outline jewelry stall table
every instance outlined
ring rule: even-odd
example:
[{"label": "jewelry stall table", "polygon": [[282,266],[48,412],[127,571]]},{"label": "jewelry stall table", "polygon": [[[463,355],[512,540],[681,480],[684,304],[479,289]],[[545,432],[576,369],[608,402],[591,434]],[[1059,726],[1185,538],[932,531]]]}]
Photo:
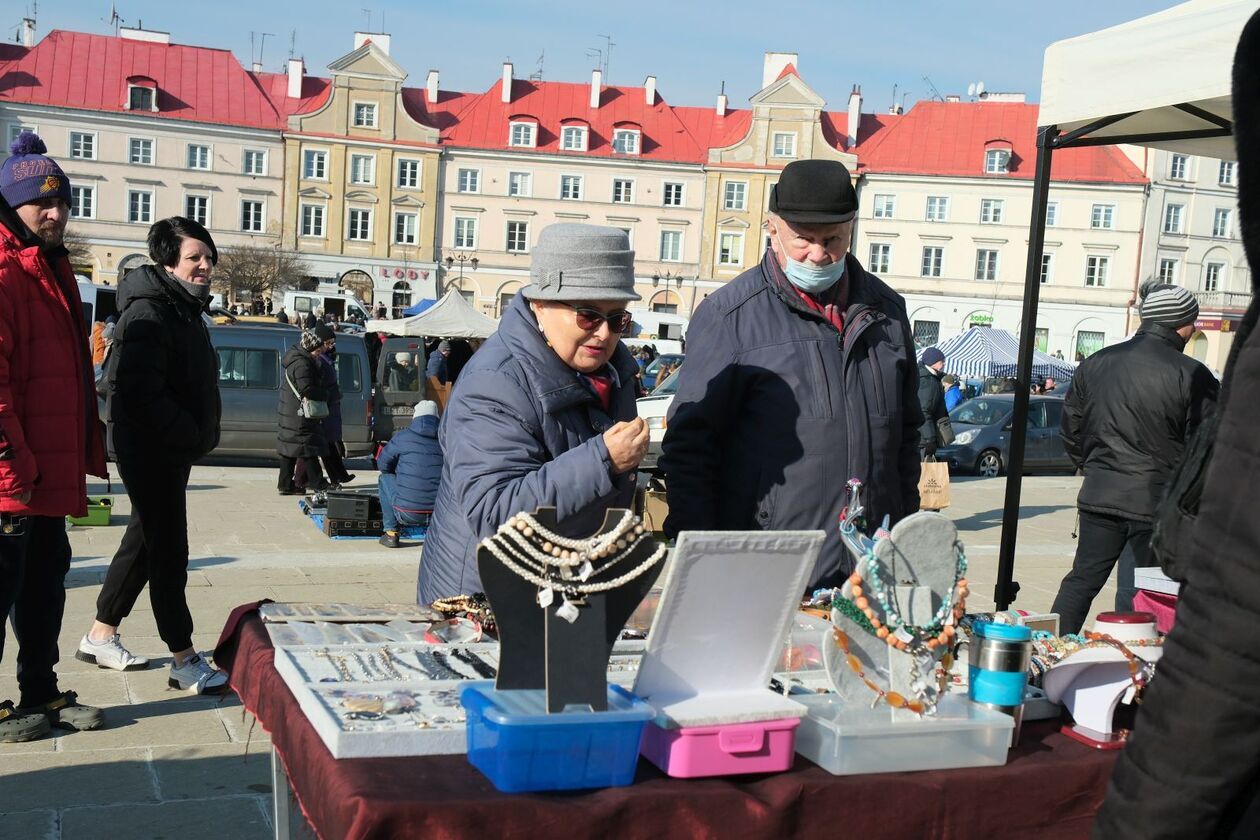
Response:
[{"label": "jewelry stall table", "polygon": [[[791,837],[835,833],[873,838],[1015,836],[1043,838],[1085,838],[1103,797],[1117,752],[1091,750],[1059,733],[1057,721],[1028,723],[1006,766],[927,772],[834,776],[797,755],[793,771],[781,774],[688,780],[670,779],[645,760],[640,760],[634,786],[565,794],[502,794],[461,755],[334,760],[273,664],[274,648],[254,605],[245,605],[231,614],[214,657],[230,674],[233,689],[271,737],[276,781],[276,837],[316,835],[324,840],[359,838],[554,837]],[[291,797],[298,805],[301,827],[290,825]]]}]

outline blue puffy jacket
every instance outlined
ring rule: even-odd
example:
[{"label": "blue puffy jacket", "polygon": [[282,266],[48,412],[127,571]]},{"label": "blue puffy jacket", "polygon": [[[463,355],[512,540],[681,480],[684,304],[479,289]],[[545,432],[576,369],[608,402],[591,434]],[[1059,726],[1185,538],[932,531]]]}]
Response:
[{"label": "blue puffy jacket", "polygon": [[634,360],[623,344],[618,346],[611,363],[619,380],[608,413],[603,410],[590,387],[548,347],[526,300],[518,293],[500,322],[498,330],[461,370],[438,432],[445,458],[435,511],[424,545],[418,584],[419,603],[483,590],[476,567],[476,545],[515,514],[545,506],[555,506],[561,534],[572,537],[587,536],[598,530],[608,508],[631,507],[635,486],[635,474],[614,475],[602,434],[617,422],[635,418]]},{"label": "blue puffy jacket", "polygon": [[443,454],[438,438],[439,421],[437,416],[429,415],[413,419],[409,427],[396,432],[377,458],[380,472],[395,474],[397,480],[394,506],[399,509],[412,511],[433,510],[436,500],[443,467]]}]

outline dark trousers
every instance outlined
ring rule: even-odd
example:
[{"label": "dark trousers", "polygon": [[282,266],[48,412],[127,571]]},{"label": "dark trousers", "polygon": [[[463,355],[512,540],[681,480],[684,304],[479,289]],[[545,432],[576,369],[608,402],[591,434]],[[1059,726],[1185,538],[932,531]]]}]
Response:
[{"label": "dark trousers", "polygon": [[16,674],[20,692],[19,706],[39,705],[54,699],[59,693],[55,668],[59,659],[58,642],[65,606],[64,581],[70,565],[71,551],[63,517],[27,517],[25,532],[19,536],[0,536],[0,659],[2,659],[5,636],[6,616],[12,620],[18,651]]},{"label": "dark trousers", "polygon": [[343,442],[338,440],[330,440],[327,451],[322,458],[328,480],[333,483],[342,484],[347,482],[350,476],[344,464],[345,450]]},{"label": "dark trousers", "polygon": [[399,509],[394,506],[396,498],[397,478],[393,473],[378,473],[378,492],[382,510],[382,520],[383,530],[396,532],[400,526],[428,526],[431,516],[431,511],[425,512],[420,511]]},{"label": "dark trousers", "polygon": [[[278,489],[283,490],[291,490],[295,488],[295,470],[300,460],[302,467],[303,483],[317,488],[324,477],[317,457],[312,456],[299,459],[281,456],[278,480]],[[314,476],[313,481],[310,476]]]},{"label": "dark trousers", "polygon": [[186,600],[188,558],[187,517],[187,487],[191,465],[162,463],[151,461],[120,461],[117,466],[131,502],[131,514],[119,548],[112,560],[97,600],[97,621],[117,627],[131,611],[147,583],[158,633],[172,653],[192,648],[193,621]]},{"label": "dark trousers", "polygon": [[1060,633],[1077,633],[1081,630],[1094,598],[1106,583],[1116,563],[1120,560],[1115,607],[1119,611],[1131,611],[1136,590],[1134,580],[1134,568],[1154,565],[1150,549],[1151,527],[1150,523],[1090,512],[1082,510],[1080,514],[1079,541],[1072,569],[1062,581],[1052,608],[1060,617]]}]

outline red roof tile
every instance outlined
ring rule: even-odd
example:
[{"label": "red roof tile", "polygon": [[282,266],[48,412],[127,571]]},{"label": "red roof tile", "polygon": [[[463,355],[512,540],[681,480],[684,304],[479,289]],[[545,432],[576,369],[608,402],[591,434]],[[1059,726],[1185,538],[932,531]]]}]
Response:
[{"label": "red roof tile", "polygon": [[718,116],[715,108],[691,107],[680,106],[672,108],[676,117],[686,128],[707,159],[707,150],[713,148],[722,148],[732,145],[742,139],[747,133],[751,122],[752,112],[748,109],[728,109],[724,116]]},{"label": "red roof tile", "polygon": [[[860,139],[856,152],[866,172],[952,176],[977,176],[1029,180],[1034,178],[1038,106],[1030,103],[957,103],[921,101],[900,117],[879,116],[880,126]],[[1055,152],[1052,167],[1052,180],[1102,183],[1145,184],[1145,175],[1115,146],[1063,149]],[[1009,175],[984,175],[985,143],[997,139],[1010,141],[1012,152]]]},{"label": "red roof tile", "polygon": [[775,79],[777,81],[789,75],[794,75],[799,77],[799,74],[793,62],[789,62]]}]

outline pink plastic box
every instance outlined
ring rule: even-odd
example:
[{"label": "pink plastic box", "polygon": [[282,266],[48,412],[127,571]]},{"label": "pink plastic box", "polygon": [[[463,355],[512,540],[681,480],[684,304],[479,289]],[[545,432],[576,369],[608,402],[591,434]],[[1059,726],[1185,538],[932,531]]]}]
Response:
[{"label": "pink plastic box", "polygon": [[740,774],[785,772],[792,767],[795,751],[795,733],[800,721],[798,717],[777,720],[703,727],[665,728],[650,722],[644,730],[641,753],[670,777],[690,778]]}]

